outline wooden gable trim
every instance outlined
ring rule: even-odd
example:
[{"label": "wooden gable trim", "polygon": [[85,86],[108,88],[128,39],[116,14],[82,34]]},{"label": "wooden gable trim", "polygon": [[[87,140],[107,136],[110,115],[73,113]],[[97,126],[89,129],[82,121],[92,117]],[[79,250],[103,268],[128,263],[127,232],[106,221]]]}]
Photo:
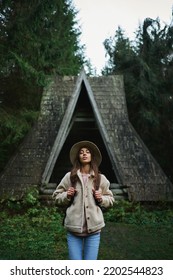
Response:
[{"label": "wooden gable trim", "polygon": [[50,178],[55,164],[58,157],[60,153],[64,143],[69,133],[71,127],[70,124],[72,117],[81,89],[82,81],[84,77],[84,71],[81,71],[81,72],[77,80],[75,88],[73,94],[70,99],[69,103],[62,121],[56,138],[52,149],[42,177],[42,183],[48,184]]},{"label": "wooden gable trim", "polygon": [[66,110],[64,117],[61,124],[56,138],[52,149],[42,177],[42,184],[47,184],[49,181],[55,165],[57,159],[60,153],[69,133],[73,124],[73,120],[72,119],[75,108],[81,91],[82,83],[83,82],[86,88],[87,92],[96,121],[97,124],[102,138],[104,143],[113,167],[113,169],[119,183],[122,183],[122,178],[119,173],[117,166],[116,168],[117,161],[116,157],[117,156],[112,153],[112,148],[107,131],[104,124],[100,113],[96,102],[94,96],[93,92],[84,70],[82,70],[77,80],[74,92],[70,99],[69,103]]},{"label": "wooden gable trim", "polygon": [[84,79],[85,84],[88,94],[91,104],[93,110],[97,125],[98,125],[99,131],[101,135],[106,149],[109,157],[111,161],[114,172],[118,181],[118,183],[122,184],[122,176],[121,176],[117,167],[117,162],[116,155],[112,152],[113,150],[113,148],[110,142],[108,134],[102,119],[101,115],[94,97],[94,95],[89,82],[88,81],[85,74]]}]

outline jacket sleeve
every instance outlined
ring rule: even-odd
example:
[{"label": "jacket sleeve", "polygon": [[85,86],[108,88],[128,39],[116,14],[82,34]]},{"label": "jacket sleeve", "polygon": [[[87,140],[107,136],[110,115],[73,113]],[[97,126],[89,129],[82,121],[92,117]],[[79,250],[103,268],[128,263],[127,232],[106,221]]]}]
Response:
[{"label": "jacket sleeve", "polygon": [[100,190],[101,188],[102,194],[102,203],[101,201],[100,206],[104,207],[105,208],[112,207],[114,203],[114,199],[112,191],[109,189],[110,185],[110,183],[104,175],[101,175]]},{"label": "jacket sleeve", "polygon": [[68,205],[70,203],[70,199],[67,198],[67,191],[70,186],[71,182],[70,184],[70,173],[67,173],[62,179],[61,181],[56,188],[56,189],[53,193],[52,197],[55,201],[55,205]]}]

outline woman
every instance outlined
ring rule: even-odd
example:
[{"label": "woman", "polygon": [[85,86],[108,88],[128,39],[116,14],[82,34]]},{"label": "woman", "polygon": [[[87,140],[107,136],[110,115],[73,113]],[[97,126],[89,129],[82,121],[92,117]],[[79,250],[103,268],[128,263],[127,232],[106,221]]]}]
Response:
[{"label": "woman", "polygon": [[66,215],[64,225],[67,230],[67,238],[69,254],[69,258],[72,260],[97,260],[100,241],[100,234],[101,230],[105,225],[101,207],[107,208],[113,205],[114,200],[113,195],[109,188],[110,183],[104,175],[99,173],[98,167],[103,159],[97,146],[93,143],[89,141],[82,141],[74,144],[70,151],[70,159],[73,166],[72,170],[65,175],[53,194],[56,204],[61,205],[67,205]]}]

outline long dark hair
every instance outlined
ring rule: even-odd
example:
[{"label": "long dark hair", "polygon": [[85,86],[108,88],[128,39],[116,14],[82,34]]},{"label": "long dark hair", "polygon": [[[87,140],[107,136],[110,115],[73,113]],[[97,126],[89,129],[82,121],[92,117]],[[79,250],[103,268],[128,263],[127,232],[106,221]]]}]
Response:
[{"label": "long dark hair", "polygon": [[[94,189],[97,190],[99,189],[100,181],[100,172],[97,163],[95,159],[95,156],[92,150],[91,149],[86,147],[90,152],[91,154],[91,164],[90,162],[91,170],[95,171],[94,172],[94,179],[93,181],[94,185]],[[78,179],[77,172],[77,170],[81,168],[81,164],[79,160],[79,150],[76,156],[76,158],[74,162],[73,168],[71,170],[70,178],[72,186],[75,187]]]}]

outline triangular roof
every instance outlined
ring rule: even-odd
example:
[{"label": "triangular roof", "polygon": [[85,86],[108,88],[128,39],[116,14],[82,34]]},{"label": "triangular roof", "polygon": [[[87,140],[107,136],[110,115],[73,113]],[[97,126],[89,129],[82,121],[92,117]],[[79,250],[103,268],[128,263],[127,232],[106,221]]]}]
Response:
[{"label": "triangular roof", "polygon": [[81,92],[82,87],[84,86],[88,95],[91,106],[93,110],[94,116],[101,135],[105,144],[107,151],[110,156],[113,168],[115,171],[116,175],[119,179],[119,183],[121,181],[121,177],[119,176],[118,171],[115,164],[116,160],[110,149],[111,147],[108,145],[109,141],[109,137],[103,121],[98,107],[91,87],[87,77],[84,70],[82,70],[77,80],[73,93],[71,97],[59,129],[58,133],[51,151],[50,156],[46,165],[42,178],[42,182],[44,183],[48,183],[50,179],[54,166],[59,155],[65,142],[67,137],[69,134],[73,124],[73,117],[75,109],[76,106]]},{"label": "triangular roof", "polygon": [[[5,170],[0,178],[0,195],[7,193],[21,193],[27,186],[42,184],[47,184],[54,180],[53,174],[60,173],[58,169],[60,165],[66,165],[70,145],[79,140],[93,140],[96,144],[100,145],[104,155],[103,160],[103,173],[107,172],[113,182],[128,187],[128,191],[129,199],[137,201],[146,200],[156,201],[161,200],[173,200],[173,186],[164,173],[134,129],[129,121],[128,116],[123,81],[123,77],[118,75],[114,76],[88,77],[83,69],[78,77],[56,77],[44,92],[42,99],[40,115],[38,121],[21,146],[17,153],[10,161]],[[85,124],[87,124],[87,128],[85,130]],[[84,117],[79,116],[82,113]]]}]

